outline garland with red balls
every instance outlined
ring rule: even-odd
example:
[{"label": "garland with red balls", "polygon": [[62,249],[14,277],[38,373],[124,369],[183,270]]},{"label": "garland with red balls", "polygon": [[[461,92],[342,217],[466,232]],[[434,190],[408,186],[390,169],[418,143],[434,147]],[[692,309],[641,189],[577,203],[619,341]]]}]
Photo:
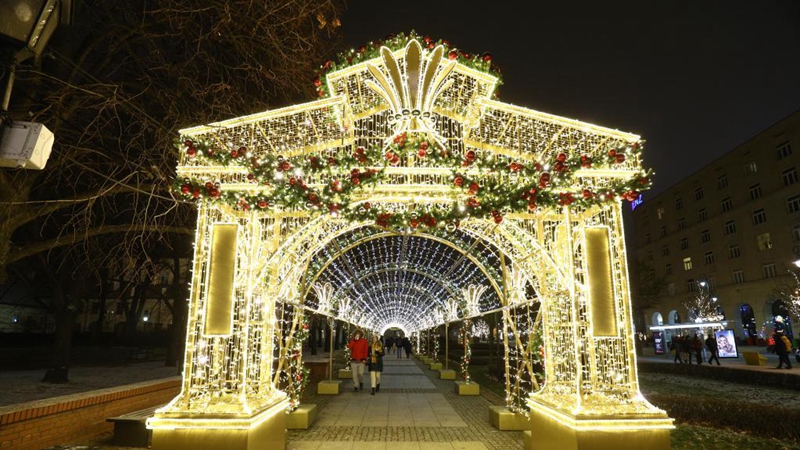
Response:
[{"label": "garland with red balls", "polygon": [[[333,59],[327,61],[321,65],[312,82],[320,98],[330,95],[326,81],[328,74],[373,59],[380,57],[380,47],[386,47],[393,51],[404,49],[410,40],[417,39],[425,47],[430,50],[439,45],[443,45],[448,59],[455,60],[461,64],[496,77],[498,81],[496,87],[502,84],[501,70],[493,63],[493,56],[487,52],[481,54],[464,52],[458,48],[451,45],[449,41],[441,39],[435,40],[428,36],[421,36],[412,30],[408,35],[402,33],[390,34],[383,40],[377,40],[339,54]],[[497,98],[497,88],[493,94]]]},{"label": "garland with red balls", "polygon": [[[607,187],[597,191],[586,189],[575,191],[573,180],[575,170],[592,168],[607,169],[624,163],[628,157],[641,152],[641,143],[635,143],[624,147],[608,148],[600,159],[581,154],[558,153],[554,160],[545,163],[499,158],[489,152],[474,150],[455,152],[430,139],[424,134],[403,134],[397,136],[385,150],[378,147],[354,147],[352,153],[341,157],[300,156],[291,158],[273,155],[254,157],[246,147],[225,151],[215,148],[206,141],[182,140],[177,145],[189,158],[207,165],[243,167],[246,171],[248,182],[265,188],[248,193],[221,190],[219,180],[177,179],[174,187],[186,198],[228,203],[239,209],[323,211],[354,221],[372,221],[381,227],[397,229],[426,227],[431,229],[445,223],[458,227],[461,221],[470,218],[490,218],[499,224],[508,213],[532,212],[541,207],[579,206],[584,208],[621,198],[632,202],[651,184],[649,172],[639,173],[626,180],[612,180]],[[406,211],[394,212],[375,207],[368,202],[352,205],[352,196],[368,186],[384,180],[386,167],[398,166],[412,155],[420,167],[451,167],[451,204],[445,207],[425,204]],[[315,179],[313,186],[306,182],[309,176]]]}]

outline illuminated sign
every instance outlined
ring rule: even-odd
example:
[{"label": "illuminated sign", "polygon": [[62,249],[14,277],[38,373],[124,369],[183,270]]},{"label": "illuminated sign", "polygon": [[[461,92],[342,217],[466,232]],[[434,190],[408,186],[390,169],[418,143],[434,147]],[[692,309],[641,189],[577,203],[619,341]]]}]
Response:
[{"label": "illuminated sign", "polygon": [[641,194],[639,194],[637,198],[633,201],[631,203],[631,209],[634,210],[640,205],[643,203],[643,195]]}]

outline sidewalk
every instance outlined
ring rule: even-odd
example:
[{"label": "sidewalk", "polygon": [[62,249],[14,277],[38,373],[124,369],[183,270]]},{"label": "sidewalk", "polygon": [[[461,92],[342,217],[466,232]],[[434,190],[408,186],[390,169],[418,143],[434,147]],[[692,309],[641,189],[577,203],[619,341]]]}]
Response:
[{"label": "sidewalk", "polygon": [[[793,355],[789,355],[792,366],[792,370],[777,370],[778,360],[778,356],[767,352],[766,347],[746,346],[738,347],[740,357],[736,358],[720,358],[721,366],[733,369],[761,372],[777,372],[800,376],[800,366]],[[665,355],[653,355],[653,348],[644,348],[645,356],[637,356],[638,362],[678,364],[673,361],[675,355],[669,352]],[[762,366],[747,365],[742,355],[746,351],[754,351],[767,358],[766,364]],[[703,365],[707,365],[708,352],[704,353],[704,361]],[[685,361],[687,354],[681,354]],[[691,360],[694,366],[695,359]],[[717,367],[715,362],[712,367]]]}]

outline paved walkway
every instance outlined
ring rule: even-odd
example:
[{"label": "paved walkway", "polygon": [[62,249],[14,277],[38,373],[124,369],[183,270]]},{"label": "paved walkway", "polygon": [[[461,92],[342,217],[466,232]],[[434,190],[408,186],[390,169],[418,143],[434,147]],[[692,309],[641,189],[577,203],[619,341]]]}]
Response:
[{"label": "paved walkway", "polygon": [[453,381],[438,380],[438,373],[429,370],[415,359],[396,359],[388,355],[384,360],[384,371],[381,383],[381,391],[374,396],[370,395],[368,378],[363,392],[353,393],[352,382],[345,380],[342,385],[343,393],[337,396],[316,396],[310,401],[318,403],[319,413],[311,429],[289,431],[287,448],[291,450],[370,450],[375,449],[408,450],[455,450],[522,449],[522,432],[500,431],[488,424],[488,401],[481,397],[461,397],[455,394]]}]

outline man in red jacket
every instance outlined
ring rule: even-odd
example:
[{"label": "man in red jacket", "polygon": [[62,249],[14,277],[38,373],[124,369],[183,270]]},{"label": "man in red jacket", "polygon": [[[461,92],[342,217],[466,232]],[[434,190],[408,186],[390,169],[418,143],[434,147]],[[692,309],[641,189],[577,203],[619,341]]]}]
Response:
[{"label": "man in red jacket", "polygon": [[354,392],[357,392],[361,389],[363,389],[363,380],[365,369],[365,363],[368,356],[368,344],[365,338],[363,340],[362,332],[357,329],[347,345],[351,353],[350,355],[351,359],[350,363],[353,380]]}]

